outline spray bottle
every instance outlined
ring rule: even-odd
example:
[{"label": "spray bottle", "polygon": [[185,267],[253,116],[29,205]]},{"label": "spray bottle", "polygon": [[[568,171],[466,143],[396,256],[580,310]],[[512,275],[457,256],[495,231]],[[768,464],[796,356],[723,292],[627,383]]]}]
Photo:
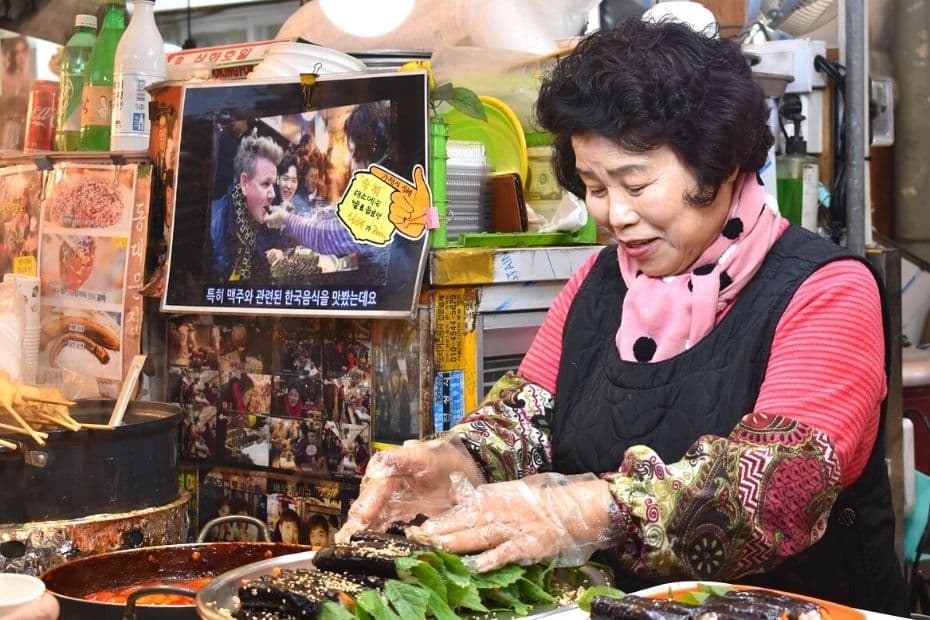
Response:
[{"label": "spray bottle", "polygon": [[805,117],[801,114],[800,98],[790,95],[783,101],[781,111],[782,118],[793,123],[793,135],[786,138],[785,153],[776,158],[777,195],[780,211],[786,219],[816,233],[818,226],[819,201],[818,197],[819,171],[818,160],[807,153],[807,144],[801,133],[800,126]]}]

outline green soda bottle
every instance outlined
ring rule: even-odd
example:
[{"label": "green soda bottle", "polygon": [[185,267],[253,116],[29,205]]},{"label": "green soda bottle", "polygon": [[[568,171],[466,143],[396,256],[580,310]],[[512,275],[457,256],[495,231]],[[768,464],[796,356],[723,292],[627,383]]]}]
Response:
[{"label": "green soda bottle", "polygon": [[112,108],[114,60],[117,46],[125,28],[125,0],[105,0],[106,10],[102,26],[96,42],[89,57],[85,76],[81,108],[80,151],[107,151],[110,147],[110,132]]},{"label": "green soda bottle", "polygon": [[77,15],[75,21],[75,30],[63,50],[60,63],[60,78],[55,140],[55,149],[59,151],[74,151],[78,149],[80,141],[80,127],[81,105],[84,77],[88,60],[96,39],[97,18],[92,15]]}]

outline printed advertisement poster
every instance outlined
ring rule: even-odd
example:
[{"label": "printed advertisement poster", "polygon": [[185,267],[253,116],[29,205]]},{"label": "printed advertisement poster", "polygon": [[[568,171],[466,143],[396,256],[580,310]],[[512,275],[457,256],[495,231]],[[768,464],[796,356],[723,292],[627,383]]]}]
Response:
[{"label": "printed advertisement poster", "polygon": [[[216,469],[212,469],[206,475],[200,486],[200,527],[209,520],[222,516],[235,515],[244,515],[256,518],[264,522],[267,518],[266,509],[267,505],[266,490],[269,481],[263,473]],[[221,541],[258,541],[258,527],[243,521],[216,525],[208,535],[208,540]]]},{"label": "printed advertisement poster", "polygon": [[61,162],[45,172],[44,191],[40,218],[38,264],[42,284],[41,333],[38,381],[62,385],[70,397],[116,396],[126,364],[138,350],[141,333],[141,299],[137,293],[142,284],[151,165],[144,164],[111,165]]},{"label": "printed advertisement poster", "polygon": [[421,373],[419,324],[415,321],[381,321],[375,323],[377,345],[372,352],[373,373],[372,382],[375,387],[372,406],[375,420],[373,441],[388,444],[400,444],[409,439],[418,439],[421,427],[419,414],[422,406],[418,388]]},{"label": "printed advertisement poster", "polygon": [[410,316],[417,302],[428,247],[427,227],[432,217],[430,188],[427,183],[427,93],[425,73],[393,73],[342,77],[320,76],[312,86],[290,83],[194,84],[184,87],[179,118],[179,152],[170,243],[168,277],[162,305],[164,311],[345,317],[360,316]]},{"label": "printed advertisement poster", "polygon": [[268,527],[274,541],[288,543],[309,545],[315,550],[333,542],[335,533],[342,525],[340,490],[334,483],[312,482],[296,479],[277,479],[269,478],[268,483],[267,508]]},{"label": "printed advertisement poster", "polygon": [[0,277],[8,273],[35,276],[39,275],[37,262],[41,187],[43,173],[32,165],[4,167],[0,172]]},{"label": "printed advertisement poster", "polygon": [[171,366],[169,370],[168,389],[169,400],[180,404],[182,408],[182,415],[179,450],[181,455],[189,459],[203,461],[213,461],[216,456],[216,441],[220,393],[218,371],[207,368],[196,368]]}]

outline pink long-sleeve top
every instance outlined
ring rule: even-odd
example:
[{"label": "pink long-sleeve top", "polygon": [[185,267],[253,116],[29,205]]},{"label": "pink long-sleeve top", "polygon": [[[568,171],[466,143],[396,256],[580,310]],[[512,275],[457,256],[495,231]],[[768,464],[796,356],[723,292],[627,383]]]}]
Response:
[{"label": "pink long-sleeve top", "polygon": [[[799,421],[827,435],[834,442],[844,489],[856,480],[865,466],[878,431],[880,404],[888,388],[883,370],[884,348],[881,309],[877,285],[869,270],[857,261],[843,260],[830,263],[817,271],[801,285],[787,307],[775,332],[770,359],[755,409]],[[564,323],[571,303],[597,257],[596,252],[573,276],[555,300],[518,370],[518,374],[555,394]],[[727,308],[716,317],[718,323],[727,312]]]}]

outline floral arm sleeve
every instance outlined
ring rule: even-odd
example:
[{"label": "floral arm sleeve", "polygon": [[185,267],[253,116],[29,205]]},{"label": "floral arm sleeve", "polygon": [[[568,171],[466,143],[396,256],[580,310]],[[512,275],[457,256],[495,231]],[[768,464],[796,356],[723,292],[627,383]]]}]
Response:
[{"label": "floral arm sleeve", "polygon": [[647,446],[634,446],[627,451],[619,472],[604,475],[619,506],[628,530],[624,542],[616,549],[621,561],[640,576],[657,577],[730,579],[767,570],[816,542],[824,534],[829,514],[840,489],[841,474],[831,438],[807,425],[781,416],[755,412],[744,417],[728,437],[702,436],[678,462],[666,464]]},{"label": "floral arm sleeve", "polygon": [[448,432],[459,435],[467,448],[481,468],[487,480],[496,481],[512,480],[550,469],[552,456],[549,430],[546,421],[546,413],[553,407],[553,397],[547,390],[513,373],[508,373],[495,384],[479,407]]}]

